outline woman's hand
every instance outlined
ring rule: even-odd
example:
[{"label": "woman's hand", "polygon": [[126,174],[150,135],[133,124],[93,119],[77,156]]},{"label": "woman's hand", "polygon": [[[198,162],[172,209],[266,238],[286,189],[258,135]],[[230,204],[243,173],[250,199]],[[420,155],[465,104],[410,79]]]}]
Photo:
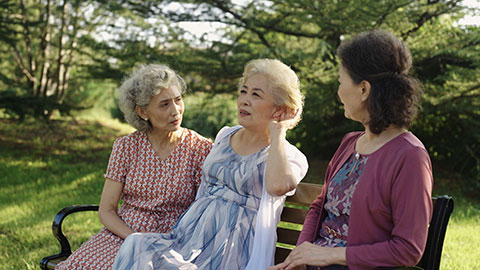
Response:
[{"label": "woman's hand", "polygon": [[[267,268],[267,270],[285,270],[287,266],[284,261],[284,263],[278,264],[274,266]],[[306,265],[299,265],[299,266],[291,268],[287,268],[289,269],[296,270],[306,270]]]},{"label": "woman's hand", "polygon": [[299,267],[306,267],[306,265],[319,266],[326,266],[334,264],[346,265],[346,248],[342,247],[335,248],[321,247],[308,242],[304,242],[295,248],[288,256],[283,263],[270,267],[269,270],[281,270],[302,269],[306,268],[296,268]]},{"label": "woman's hand", "polygon": [[291,127],[291,126],[294,122],[295,117],[296,117],[299,112],[299,110],[282,109],[274,113],[272,121],[269,124],[269,129],[271,138],[278,138],[278,137],[286,134],[286,130]]}]

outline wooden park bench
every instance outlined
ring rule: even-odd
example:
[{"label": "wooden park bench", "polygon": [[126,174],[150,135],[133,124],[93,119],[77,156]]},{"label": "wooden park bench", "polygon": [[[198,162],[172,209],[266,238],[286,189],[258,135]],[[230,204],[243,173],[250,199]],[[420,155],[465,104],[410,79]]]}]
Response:
[{"label": "wooden park bench", "polygon": [[[294,196],[287,197],[286,204],[281,216],[281,223],[277,229],[277,245],[275,257],[275,262],[278,263],[283,261],[294,247],[298,238],[303,222],[308,211],[309,206],[313,201],[321,192],[321,185],[306,183],[300,183]],[[434,204],[434,209],[429,228],[426,248],[422,258],[418,265],[421,269],[430,270],[439,268],[444,239],[448,222],[454,206],[452,198],[447,196],[440,196],[432,199]],[[62,221],[69,215],[76,212],[87,211],[98,211],[98,205],[75,205],[64,208],[55,216],[52,227],[53,233],[55,237],[60,243],[61,249],[60,253],[42,258],[40,263],[41,269],[54,269],[57,264],[67,258],[72,253],[70,245],[66,237],[62,232]]]}]

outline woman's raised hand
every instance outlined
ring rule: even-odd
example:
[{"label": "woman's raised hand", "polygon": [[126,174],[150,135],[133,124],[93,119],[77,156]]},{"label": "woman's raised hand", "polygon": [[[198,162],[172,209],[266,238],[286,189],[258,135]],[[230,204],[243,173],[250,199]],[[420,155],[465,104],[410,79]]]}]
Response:
[{"label": "woman's raised hand", "polygon": [[294,110],[284,108],[274,113],[272,121],[269,124],[269,128],[271,136],[272,138],[276,135],[280,135],[282,133],[286,133],[286,130],[291,127],[294,122],[295,122],[295,118],[299,112],[299,110],[298,109]]}]

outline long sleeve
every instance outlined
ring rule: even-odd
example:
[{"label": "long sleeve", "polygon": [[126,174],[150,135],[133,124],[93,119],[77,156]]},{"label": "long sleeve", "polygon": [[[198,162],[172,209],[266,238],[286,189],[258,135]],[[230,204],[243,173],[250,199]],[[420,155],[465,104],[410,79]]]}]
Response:
[{"label": "long sleeve", "polygon": [[297,241],[297,246],[304,242],[312,242],[315,240],[315,236],[317,232],[317,228],[319,227],[319,223],[321,219],[321,214],[323,206],[324,197],[326,193],[325,184],[322,188],[322,192],[310,206],[310,209],[305,219],[302,230]]},{"label": "long sleeve", "polygon": [[[390,236],[383,241],[374,241],[363,244],[348,243],[346,253],[349,269],[370,269],[380,266],[411,266],[417,264],[424,250],[428,231],[428,226],[431,216],[432,210],[431,193],[433,182],[430,160],[425,149],[418,147],[413,147],[398,160],[397,164],[389,164],[393,179],[390,186],[391,194],[389,200],[391,207],[391,219],[383,214],[380,207],[376,214],[366,218],[373,219],[380,230],[392,226]],[[357,220],[356,228],[349,228],[351,233],[362,233],[362,229],[357,227],[366,226]],[[368,205],[369,201],[362,202]]]}]

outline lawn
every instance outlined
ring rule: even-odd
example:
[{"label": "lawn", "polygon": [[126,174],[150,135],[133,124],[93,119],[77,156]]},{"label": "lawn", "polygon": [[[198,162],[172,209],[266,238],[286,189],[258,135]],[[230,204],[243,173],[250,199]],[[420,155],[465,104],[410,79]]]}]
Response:
[{"label": "lawn", "polygon": [[[112,144],[115,138],[132,130],[127,126],[111,120],[56,120],[47,124],[32,120],[20,124],[4,119],[0,120],[0,269],[39,269],[39,261],[44,256],[59,252],[59,245],[52,235],[51,226],[53,218],[61,208],[75,204],[98,204],[104,180],[102,175],[105,171]],[[451,194],[455,199],[455,210],[448,228],[442,259],[442,269],[480,269],[480,210],[480,201],[464,196],[453,180],[445,181],[437,179],[434,194]],[[68,217],[64,223],[65,233],[75,249],[83,241],[100,229],[101,225],[95,213],[81,213]],[[319,183],[324,170],[325,162],[313,161],[306,181]]]}]

